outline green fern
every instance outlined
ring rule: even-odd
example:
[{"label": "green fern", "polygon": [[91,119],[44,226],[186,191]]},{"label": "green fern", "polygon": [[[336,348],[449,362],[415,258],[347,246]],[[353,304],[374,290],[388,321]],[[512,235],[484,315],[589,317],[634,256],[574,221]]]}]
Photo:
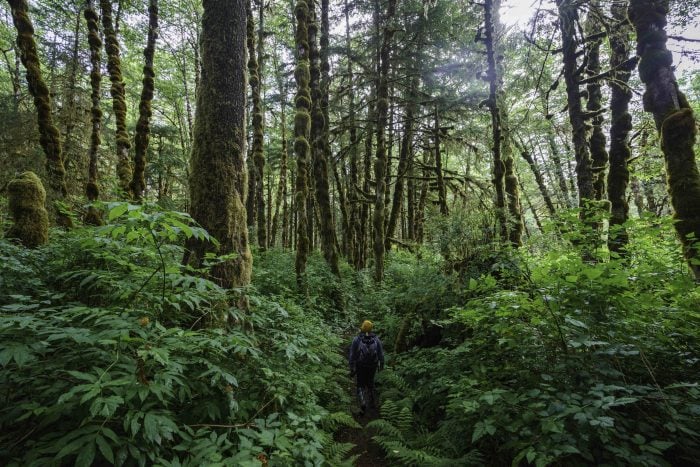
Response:
[{"label": "green fern", "polygon": [[361,426],[349,413],[345,412],[334,412],[330,413],[322,419],[321,424],[324,430],[331,432],[337,431],[341,427],[357,428],[361,428]]}]

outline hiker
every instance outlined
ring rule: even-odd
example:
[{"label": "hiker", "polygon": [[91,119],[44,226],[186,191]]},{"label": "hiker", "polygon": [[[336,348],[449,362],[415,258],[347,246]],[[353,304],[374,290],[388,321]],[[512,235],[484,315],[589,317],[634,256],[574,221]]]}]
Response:
[{"label": "hiker", "polygon": [[364,415],[368,401],[371,408],[376,408],[376,394],[374,384],[374,377],[377,369],[381,370],[384,366],[384,356],[381,341],[375,334],[371,332],[373,328],[373,323],[368,320],[364,320],[360,328],[361,332],[353,340],[350,349],[349,356],[350,376],[356,376],[357,390],[357,395],[360,403],[361,411]]}]

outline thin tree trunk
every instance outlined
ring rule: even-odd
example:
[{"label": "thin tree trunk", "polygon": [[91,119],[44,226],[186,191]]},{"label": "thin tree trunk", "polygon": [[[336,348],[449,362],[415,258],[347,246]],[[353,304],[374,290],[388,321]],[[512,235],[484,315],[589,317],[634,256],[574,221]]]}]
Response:
[{"label": "thin tree trunk", "polygon": [[518,144],[518,149],[523,159],[526,161],[532,172],[541,195],[544,201],[550,216],[554,216],[556,211],[545,183],[542,174],[537,165],[532,155],[522,144]]},{"label": "thin tree trunk", "polygon": [[[270,234],[270,246],[273,247],[275,246],[279,223],[280,207],[286,195],[287,171],[287,149],[286,126],[286,103],[287,91],[286,87],[280,86],[281,96],[281,109],[280,118],[281,122],[280,129],[282,150],[281,148],[280,169],[279,180],[275,202],[275,207]],[[283,233],[282,246],[285,247],[284,236],[284,231],[286,226],[283,219],[282,225]],[[279,84],[281,84],[281,75],[279,79]],[[284,216],[284,210],[282,215]]]},{"label": "thin tree trunk", "polygon": [[[91,67],[90,79],[91,87],[91,120],[92,126],[89,153],[89,159],[88,178],[86,186],[86,196],[91,203],[95,202],[99,197],[98,172],[97,164],[98,160],[98,151],[101,140],[100,136],[102,112],[100,107],[101,63],[101,52],[102,43],[99,32],[98,16],[94,9],[92,0],[87,0],[84,15],[87,25]],[[87,225],[103,225],[102,214],[91,204],[88,208],[84,221]]]},{"label": "thin tree trunk", "polygon": [[297,162],[296,174],[295,210],[297,219],[296,234],[296,251],[295,268],[298,286],[304,291],[306,286],[305,273],[309,250],[309,242],[307,225],[308,217],[307,209],[308,189],[308,172],[310,147],[309,143],[311,120],[310,67],[308,34],[309,12],[309,3],[305,0],[297,0],[295,9],[296,21],[295,41],[297,65],[296,63],[295,77],[297,84],[297,93],[295,99],[296,110],[295,119],[295,141],[294,145]]},{"label": "thin tree trunk", "polygon": [[611,7],[611,14],[614,21],[619,25],[612,31],[609,39],[611,51],[610,66],[613,72],[610,84],[611,94],[611,101],[610,105],[611,113],[610,146],[609,156],[610,160],[610,168],[608,176],[608,198],[611,204],[610,229],[608,244],[610,251],[621,255],[625,255],[625,247],[628,242],[628,234],[623,225],[629,218],[629,208],[627,200],[627,188],[629,181],[629,171],[627,162],[631,155],[629,144],[629,134],[632,129],[632,118],[628,110],[629,105],[632,95],[632,90],[627,86],[631,72],[622,65],[629,60],[631,27],[627,20],[626,5],[622,3],[613,3]]},{"label": "thin tree trunk", "polygon": [[[378,65],[377,104],[377,149],[374,169],[375,175],[375,200],[373,222],[374,241],[373,245],[375,265],[374,279],[378,282],[383,281],[385,248],[384,244],[385,200],[387,161],[387,153],[385,133],[387,124],[389,103],[388,86],[388,79],[390,63],[391,42],[394,32],[393,19],[396,8],[396,0],[388,0],[387,11],[384,21],[383,37]],[[376,27],[379,28],[379,4],[378,0],[375,3],[377,23]]]},{"label": "thin tree trunk", "polygon": [[147,40],[144,51],[143,84],[139,106],[139,117],[136,125],[135,140],[135,152],[133,176],[129,186],[134,199],[142,200],[146,186],[145,177],[145,170],[150,131],[150,120],[152,115],[151,104],[154,95],[155,73],[153,68],[155,47],[158,31],[158,0],[149,0],[148,12],[149,16]]},{"label": "thin tree trunk", "polygon": [[[602,127],[604,122],[602,106],[602,94],[600,80],[593,80],[587,84],[587,98],[586,109],[587,113],[593,115],[591,119],[592,127],[589,141],[592,163],[594,198],[599,201],[605,199],[605,178],[608,161],[608,154],[606,148],[606,139]],[[603,39],[593,39],[587,45],[587,59],[586,75],[590,78],[599,75],[601,71],[600,56],[600,46]],[[599,0],[591,0],[585,27],[588,36],[592,36],[602,30],[603,26],[598,17],[601,13]]]},{"label": "thin tree trunk", "polygon": [[441,147],[440,134],[441,130],[440,127],[439,112],[437,103],[434,110],[434,140],[435,162],[435,167],[438,196],[438,201],[441,214],[446,216],[448,213],[447,199],[443,173]]},{"label": "thin tree trunk", "polygon": [[110,92],[112,97],[112,101],[116,124],[117,174],[120,188],[124,193],[128,193],[132,175],[132,169],[129,157],[130,142],[126,127],[127,108],[125,98],[125,91],[121,68],[120,51],[116,32],[112,22],[112,0],[100,0],[107,58],[107,68],[109,73],[111,84]]}]

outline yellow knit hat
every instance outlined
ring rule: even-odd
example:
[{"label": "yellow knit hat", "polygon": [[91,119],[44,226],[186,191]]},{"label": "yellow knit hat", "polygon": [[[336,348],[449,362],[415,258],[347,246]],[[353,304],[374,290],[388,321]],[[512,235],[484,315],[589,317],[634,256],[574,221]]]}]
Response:
[{"label": "yellow knit hat", "polygon": [[373,324],[371,321],[367,320],[364,320],[360,328],[362,332],[367,333],[371,332],[373,328]]}]

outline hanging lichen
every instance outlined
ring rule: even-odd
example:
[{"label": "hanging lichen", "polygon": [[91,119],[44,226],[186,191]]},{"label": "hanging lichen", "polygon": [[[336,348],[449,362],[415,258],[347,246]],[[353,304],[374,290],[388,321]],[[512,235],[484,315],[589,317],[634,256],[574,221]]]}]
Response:
[{"label": "hanging lichen", "polygon": [[116,124],[117,174],[120,187],[124,193],[128,193],[130,189],[130,184],[132,177],[132,169],[129,157],[130,142],[126,127],[127,108],[125,98],[125,90],[122,76],[119,44],[112,20],[112,5],[111,0],[99,0],[102,13],[102,19],[105,41],[105,49],[107,57],[107,66],[111,84],[110,91]]},{"label": "hanging lichen", "polygon": [[13,223],[7,233],[7,237],[17,239],[25,246],[31,249],[48,242],[48,214],[45,208],[46,192],[39,178],[33,172],[27,171],[8,183],[7,188],[8,204]]},{"label": "hanging lichen", "polygon": [[624,227],[629,215],[629,208],[627,200],[627,188],[629,181],[629,172],[627,162],[631,155],[629,143],[629,134],[632,129],[632,118],[628,111],[629,103],[632,96],[632,90],[627,86],[631,73],[624,65],[628,61],[630,49],[630,40],[631,26],[628,21],[624,5],[616,2],[611,5],[611,15],[617,26],[611,31],[609,40],[611,52],[610,61],[610,67],[613,71],[610,86],[611,93],[610,104],[611,125],[610,130],[610,148],[609,153],[610,165],[608,177],[608,197],[611,206],[610,219],[610,232],[608,242],[610,251],[622,255],[626,254],[624,248],[628,242],[628,235]]},{"label": "hanging lichen", "polygon": [[310,65],[309,56],[308,27],[310,11],[306,0],[297,0],[295,11],[297,25],[295,33],[296,61],[295,77],[297,85],[297,92],[295,98],[296,111],[294,121],[294,132],[295,136],[294,147],[296,159],[296,180],[295,203],[297,219],[296,234],[296,248],[295,269],[298,283],[301,289],[305,290],[305,273],[309,250],[307,201],[308,197],[308,172],[310,148],[309,141],[311,124]]},{"label": "hanging lichen", "polygon": [[139,107],[139,117],[136,125],[135,140],[135,152],[133,174],[130,184],[130,191],[134,199],[139,200],[143,197],[146,183],[145,176],[146,159],[150,132],[150,120],[152,115],[151,104],[154,93],[155,72],[153,67],[155,47],[158,30],[158,0],[149,0],[149,13],[148,30],[146,46],[143,53],[144,57],[143,78]]},{"label": "hanging lichen", "polygon": [[[252,259],[249,248],[244,200],[247,181],[245,166],[245,109],[247,81],[246,74],[245,26],[246,22],[245,0],[212,0],[205,3],[202,19],[201,56],[202,75],[198,91],[190,176],[190,211],[193,218],[220,242],[218,254],[229,255],[224,261],[217,262],[211,271],[212,279],[225,288],[249,285],[251,279]],[[201,267],[207,253],[217,249],[211,242],[192,238],[187,244],[186,262],[196,267]]]},{"label": "hanging lichen", "polygon": [[674,212],[676,230],[684,247],[684,253],[696,278],[700,281],[700,266],[698,262],[698,240],[700,240],[700,175],[695,159],[694,148],[697,130],[695,118],[685,97],[679,90],[672,67],[673,56],[666,46],[667,37],[665,31],[668,0],[631,0],[628,13],[637,33],[637,53],[641,58],[639,65],[639,76],[647,87],[643,97],[644,109],[652,113],[662,141],[661,146],[665,158],[668,188]]},{"label": "hanging lichen", "polygon": [[[100,96],[101,74],[100,68],[102,43],[99,33],[98,16],[93,7],[92,1],[87,1],[84,13],[88,31],[88,42],[90,50],[91,71],[90,75],[91,91],[91,120],[92,126],[89,153],[88,179],[86,185],[86,197],[91,203],[95,202],[99,197],[98,172],[97,168],[98,152],[101,141],[100,136],[102,112],[100,106]],[[103,225],[102,214],[91,204],[86,213],[84,220],[86,224],[95,225]]]},{"label": "hanging lichen", "polygon": [[[34,38],[34,29],[28,15],[28,3],[24,0],[8,0],[11,10],[14,24],[17,30],[17,43],[22,63],[25,67],[29,92],[33,97],[38,116],[38,125],[40,136],[40,143],[46,156],[46,167],[49,184],[52,191],[52,198],[61,199],[66,196],[67,192],[60,136],[59,132],[53,122],[51,100],[49,90],[42,77],[40,63]],[[57,212],[57,221],[59,225],[70,226],[70,218]]]}]

